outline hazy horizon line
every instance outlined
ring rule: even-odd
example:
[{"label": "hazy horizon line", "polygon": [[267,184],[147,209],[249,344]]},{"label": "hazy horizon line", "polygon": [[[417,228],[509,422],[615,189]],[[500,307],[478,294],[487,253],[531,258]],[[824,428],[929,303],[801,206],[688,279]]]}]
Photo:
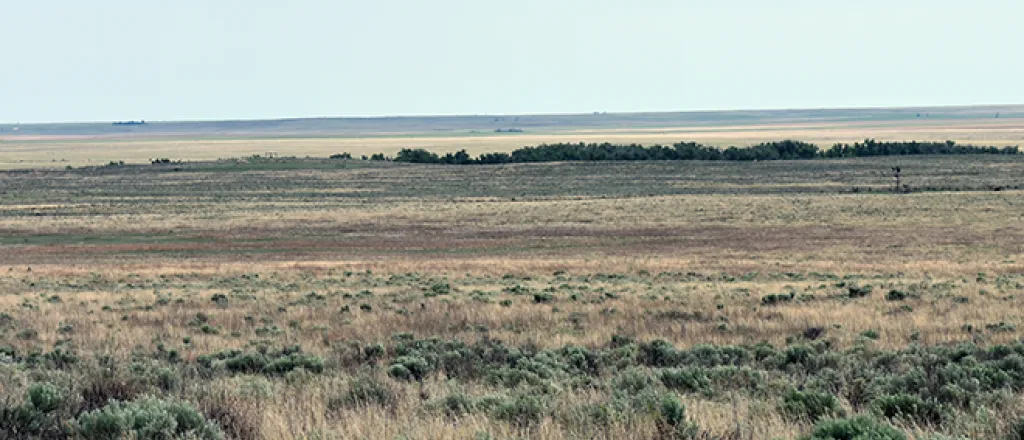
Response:
[{"label": "hazy horizon line", "polygon": [[104,120],[80,120],[13,122],[8,121],[0,122],[0,125],[15,126],[63,124],[76,125],[103,124],[116,122],[143,121],[147,123],[182,123],[229,122],[289,121],[327,119],[351,119],[358,120],[467,117],[579,116],[590,115],[624,115],[700,113],[783,112],[790,111],[818,111],[841,110],[851,111],[866,110],[898,110],[951,109],[962,108],[971,109],[1024,107],[1024,102],[1013,104],[956,104],[889,106],[847,106],[825,107],[802,107],[782,108],[776,107],[682,110],[615,111],[514,113],[478,113],[474,114],[440,113],[374,115],[342,116],[338,115],[322,116],[275,117],[241,118],[225,118],[169,119],[165,120],[140,118],[136,119]]}]

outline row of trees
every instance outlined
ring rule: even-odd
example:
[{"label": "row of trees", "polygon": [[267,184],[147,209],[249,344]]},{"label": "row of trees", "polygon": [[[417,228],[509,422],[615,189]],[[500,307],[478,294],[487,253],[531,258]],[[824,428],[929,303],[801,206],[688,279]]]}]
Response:
[{"label": "row of trees", "polygon": [[867,138],[863,143],[845,144],[835,144],[829,150],[823,151],[822,156],[830,158],[841,157],[857,157],[903,155],[947,155],[970,154],[1018,154],[1018,146],[1006,147],[959,145],[954,141],[936,142],[919,142],[915,141],[893,142],[882,142]]},{"label": "row of trees", "polygon": [[607,161],[682,160],[733,161],[782,160],[903,155],[1007,154],[1019,154],[1018,147],[989,147],[966,145],[959,145],[952,141],[940,142],[891,142],[868,139],[854,144],[836,144],[827,150],[822,150],[815,144],[790,140],[763,143],[748,147],[736,147],[720,148],[689,142],[681,142],[668,146],[656,145],[647,147],[637,144],[624,145],[605,143],[564,143],[522,147],[510,153],[486,153],[474,158],[464,150],[458,152],[441,155],[422,149],[402,149],[393,160],[397,162],[442,164],[491,164],[568,161]]}]

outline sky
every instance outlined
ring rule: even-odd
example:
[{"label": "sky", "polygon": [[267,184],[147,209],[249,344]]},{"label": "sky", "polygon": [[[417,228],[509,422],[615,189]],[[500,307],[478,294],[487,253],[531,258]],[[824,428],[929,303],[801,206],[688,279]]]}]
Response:
[{"label": "sky", "polygon": [[1016,0],[703,0],[333,0],[182,0],[161,2],[133,0],[0,0],[0,122],[110,121],[115,120],[208,120],[346,116],[567,113],[998,104],[1024,104],[1023,2]]}]

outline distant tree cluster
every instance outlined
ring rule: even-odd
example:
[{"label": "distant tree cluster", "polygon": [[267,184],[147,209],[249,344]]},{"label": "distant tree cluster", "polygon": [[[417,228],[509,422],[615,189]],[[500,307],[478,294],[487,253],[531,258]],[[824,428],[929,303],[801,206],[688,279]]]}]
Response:
[{"label": "distant tree cluster", "polygon": [[869,139],[852,144],[836,144],[827,150],[822,150],[816,144],[791,140],[763,143],[747,147],[735,147],[721,148],[690,142],[682,142],[667,146],[657,145],[646,147],[639,144],[624,145],[607,143],[564,143],[522,147],[510,153],[485,153],[473,159],[465,150],[441,155],[422,149],[402,149],[393,160],[397,162],[439,164],[491,164],[572,161],[636,161],[659,160],[746,161],[773,160],[806,160],[810,159],[902,155],[1005,154],[1019,154],[1018,147],[984,147],[968,145],[959,145],[952,141],[938,142],[891,142]]},{"label": "distant tree cluster", "polygon": [[846,157],[858,157],[904,155],[948,155],[971,154],[1019,154],[1018,146],[1000,148],[992,146],[987,147],[968,145],[958,145],[955,141],[935,142],[901,141],[893,142],[884,142],[868,139],[862,143],[846,144],[835,144],[828,150],[823,152],[822,156],[827,158]]},{"label": "distant tree cluster", "polygon": [[423,149],[402,149],[393,160],[397,162],[420,163],[447,164],[464,164],[479,163],[477,159],[473,159],[465,150],[461,150],[455,153],[448,153],[442,156],[436,154]]}]

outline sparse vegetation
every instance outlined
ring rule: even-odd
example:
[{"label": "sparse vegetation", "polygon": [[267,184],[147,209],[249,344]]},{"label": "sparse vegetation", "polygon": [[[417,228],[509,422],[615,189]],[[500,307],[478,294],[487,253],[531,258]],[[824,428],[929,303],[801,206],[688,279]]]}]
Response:
[{"label": "sparse vegetation", "polygon": [[888,191],[886,159],[821,160],[779,163],[587,163],[474,167],[418,167],[391,161],[352,169],[349,158],[307,160],[260,156],[244,165],[123,166],[0,175],[9,196],[0,205],[5,230],[0,244],[0,438],[24,438],[770,438],[807,439],[1019,438],[1024,410],[1024,353],[1020,312],[1024,286],[1019,190],[989,191],[1021,185],[1021,160],[1012,156],[907,158],[915,187],[936,190],[895,196]]}]

